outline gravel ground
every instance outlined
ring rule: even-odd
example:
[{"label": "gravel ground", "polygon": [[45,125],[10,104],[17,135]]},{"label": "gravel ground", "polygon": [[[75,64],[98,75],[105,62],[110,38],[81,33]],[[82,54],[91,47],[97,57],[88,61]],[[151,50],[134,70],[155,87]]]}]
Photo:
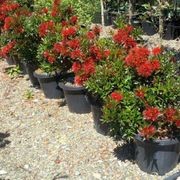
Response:
[{"label": "gravel ground", "polygon": [[[70,113],[68,110],[67,106],[60,107],[60,100],[51,100],[45,99],[41,91],[33,88],[30,86],[30,82],[24,77],[14,79],[10,79],[8,75],[4,71],[4,67],[7,66],[5,62],[0,62],[0,133],[9,133],[5,139],[9,141],[4,148],[0,148],[0,180],[56,180],[60,179],[85,180],[94,180],[98,179],[115,180],[119,179],[126,180],[160,180],[173,174],[180,170],[180,165],[163,177],[155,175],[149,175],[141,171],[130,159],[129,151],[127,147],[123,146],[123,142],[118,142],[119,146],[110,138],[97,133],[93,126],[92,114],[79,115]],[[29,92],[35,96],[31,99],[27,101],[25,94]]]}]

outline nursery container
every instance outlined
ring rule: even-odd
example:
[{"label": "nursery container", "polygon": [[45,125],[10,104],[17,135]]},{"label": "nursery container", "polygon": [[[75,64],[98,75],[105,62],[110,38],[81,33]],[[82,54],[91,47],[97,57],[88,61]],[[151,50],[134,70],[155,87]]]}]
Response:
[{"label": "nursery container", "polygon": [[34,87],[39,86],[39,82],[37,78],[35,77],[33,73],[34,73],[34,71],[38,68],[37,65],[30,63],[26,62],[24,63],[26,71],[29,77],[31,83]]},{"label": "nursery container", "polygon": [[135,151],[136,162],[140,169],[148,173],[153,173],[155,172],[159,174],[159,175],[163,175],[168,172],[172,170],[177,165],[180,154],[180,143],[178,139],[172,139],[152,140],[143,140],[138,134],[135,138],[136,152]]},{"label": "nursery container", "polygon": [[157,32],[155,25],[151,22],[145,21],[143,21],[142,24],[142,28],[143,32],[147,35],[151,35],[149,36],[156,34]]},{"label": "nursery container", "polygon": [[86,93],[86,89],[84,87],[80,87],[68,85],[65,84],[60,82],[59,85],[62,89],[63,89],[66,101],[67,104],[70,112],[75,113],[81,114],[86,113],[90,113],[91,111],[90,105],[87,99]]},{"label": "nursery container", "polygon": [[8,65],[15,65],[15,63],[12,57],[11,58],[10,56],[6,58],[6,61]]},{"label": "nursery container", "polygon": [[59,88],[58,84],[59,78],[60,80],[59,76],[54,73],[50,74],[44,73],[39,73],[37,70],[33,73],[34,75],[38,80],[41,88],[46,98],[53,99],[57,99],[62,98],[64,97],[63,90],[60,88]]},{"label": "nursery container", "polygon": [[104,123],[101,121],[103,113],[102,111],[103,105],[102,101],[96,96],[92,95],[93,94],[88,94],[88,100],[91,106],[91,109],[93,117],[94,122],[94,126],[97,132],[104,135],[107,135],[109,131],[109,126],[105,123]]}]

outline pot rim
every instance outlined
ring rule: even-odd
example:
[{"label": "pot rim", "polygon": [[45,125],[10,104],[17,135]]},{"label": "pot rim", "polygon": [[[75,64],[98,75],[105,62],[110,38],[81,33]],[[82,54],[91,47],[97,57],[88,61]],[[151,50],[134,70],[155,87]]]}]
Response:
[{"label": "pot rim", "polygon": [[165,139],[161,139],[149,140],[143,140],[143,138],[138,134],[135,135],[135,140],[136,140],[142,143],[155,144],[157,144],[162,145],[160,144],[165,145],[170,145],[180,143],[179,139],[176,137],[171,139],[169,138]]},{"label": "pot rim", "polygon": [[37,78],[51,78],[56,76],[55,72],[49,73],[43,72],[39,72],[38,69],[37,70],[33,72],[33,75]]},{"label": "pot rim", "polygon": [[71,86],[67,85],[62,82],[61,81],[58,85],[64,90],[69,91],[85,91],[86,90],[85,87],[81,86],[76,87],[78,86]]}]

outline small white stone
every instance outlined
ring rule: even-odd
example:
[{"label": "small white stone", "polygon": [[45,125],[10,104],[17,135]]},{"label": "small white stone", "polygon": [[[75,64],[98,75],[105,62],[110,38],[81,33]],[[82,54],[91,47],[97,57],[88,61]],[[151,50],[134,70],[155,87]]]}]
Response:
[{"label": "small white stone", "polygon": [[0,170],[0,175],[4,175],[8,173],[4,170]]},{"label": "small white stone", "polygon": [[93,173],[93,176],[97,179],[101,179],[101,174],[97,173]]},{"label": "small white stone", "polygon": [[82,174],[78,171],[76,171],[75,174],[75,176],[78,176]]},{"label": "small white stone", "polygon": [[29,165],[27,163],[25,166],[24,164],[24,169],[29,170]]}]

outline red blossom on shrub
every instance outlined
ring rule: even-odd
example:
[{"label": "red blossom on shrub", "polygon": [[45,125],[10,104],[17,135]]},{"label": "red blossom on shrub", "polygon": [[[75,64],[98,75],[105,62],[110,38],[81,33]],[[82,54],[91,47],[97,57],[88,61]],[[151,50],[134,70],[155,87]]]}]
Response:
[{"label": "red blossom on shrub", "polygon": [[92,45],[91,47],[90,45],[89,51],[91,55],[95,61],[98,61],[102,59],[101,49],[97,46],[96,45]]},{"label": "red blossom on shrub", "polygon": [[72,36],[76,35],[77,31],[76,27],[71,26],[73,27],[64,28],[61,33],[64,38],[69,38],[67,37]]},{"label": "red blossom on shrub", "polygon": [[74,62],[72,66],[72,70],[75,74],[76,73],[80,71],[82,67],[81,63],[77,62]]},{"label": "red blossom on shrub", "polygon": [[72,49],[75,49],[80,47],[80,40],[78,39],[74,39],[67,41],[67,45]]},{"label": "red blossom on shrub", "polygon": [[101,31],[101,27],[97,25],[95,27],[94,26],[92,30],[96,36],[99,36]]},{"label": "red blossom on shrub", "polygon": [[111,52],[109,49],[105,49],[107,50],[104,50],[104,57],[106,58],[110,56]]},{"label": "red blossom on shrub", "polygon": [[53,64],[56,60],[55,56],[48,51],[45,51],[43,54],[43,56],[47,59],[49,63]]},{"label": "red blossom on shrub", "polygon": [[56,17],[58,15],[59,11],[59,6],[61,2],[61,0],[54,0],[52,7],[51,15],[54,17]]},{"label": "red blossom on shrub", "polygon": [[164,114],[168,121],[174,121],[175,119],[176,110],[173,108],[167,108],[166,110],[165,108]]},{"label": "red blossom on shrub", "polygon": [[130,32],[131,34],[131,30],[129,26],[118,30],[117,33],[114,34],[113,38],[114,42],[120,45],[122,45],[129,49],[130,48],[131,48],[135,47],[137,43],[136,42],[132,36],[131,38]]},{"label": "red blossom on shrub", "polygon": [[4,21],[4,25],[3,29],[6,31],[9,30],[14,23],[15,21],[13,17],[7,16],[9,17],[6,17]]},{"label": "red blossom on shrub", "polygon": [[48,12],[48,8],[46,7],[42,9],[41,12],[47,14]]},{"label": "red blossom on shrub", "polygon": [[149,107],[143,111],[144,120],[145,119],[149,121],[156,121],[158,117],[160,114],[160,112],[158,108],[156,107]]},{"label": "red blossom on shrub", "polygon": [[83,57],[83,53],[80,49],[76,49],[74,50],[70,53],[70,57],[73,59],[81,59]]},{"label": "red blossom on shrub", "polygon": [[178,129],[179,127],[180,129],[180,120],[176,120],[175,123]]},{"label": "red blossom on shrub", "polygon": [[64,27],[68,26],[68,22],[64,20],[61,22],[62,26],[63,27]]},{"label": "red blossom on shrub", "polygon": [[70,18],[70,22],[73,26],[74,25],[78,22],[78,17],[75,15]]},{"label": "red blossom on shrub", "polygon": [[157,48],[152,49],[152,54],[156,56],[160,54],[162,51],[163,50],[159,47],[155,47]]},{"label": "red blossom on shrub", "polygon": [[138,97],[142,99],[144,99],[145,95],[145,94],[144,90],[140,89],[138,89],[135,91],[135,95]]},{"label": "red blossom on shrub", "polygon": [[54,32],[55,28],[55,25],[53,21],[47,21],[42,23],[41,23],[38,29],[40,37],[44,37],[45,36],[50,32]]},{"label": "red blossom on shrub", "polygon": [[159,60],[154,60],[151,62],[153,71],[155,71],[159,70],[161,65]]},{"label": "red blossom on shrub", "polygon": [[155,126],[151,125],[149,126],[147,126],[141,129],[140,131],[140,135],[148,139],[149,138],[155,134],[156,132],[156,130]]},{"label": "red blossom on shrub", "polygon": [[154,70],[151,62],[149,61],[147,61],[141,65],[140,66],[136,68],[138,75],[146,78],[152,75],[152,74]]},{"label": "red blossom on shrub", "polygon": [[10,52],[16,44],[16,41],[12,41],[10,42],[5,46],[0,49],[0,56],[2,57],[6,57]]},{"label": "red blossom on shrub", "polygon": [[85,73],[89,75],[95,72],[95,64],[93,59],[92,58],[88,58],[83,64],[83,69]]},{"label": "red blossom on shrub", "polygon": [[112,92],[110,96],[111,96],[111,98],[117,102],[119,102],[123,100],[123,95],[119,92],[114,91],[116,92]]},{"label": "red blossom on shrub", "polygon": [[76,75],[75,77],[75,81],[74,79],[75,84],[79,85],[83,85],[84,82],[88,79],[87,75],[80,75],[82,76]]},{"label": "red blossom on shrub", "polygon": [[96,38],[96,36],[94,32],[93,31],[89,31],[88,33],[87,31],[87,38],[90,40],[92,40]]},{"label": "red blossom on shrub", "polygon": [[131,67],[135,67],[135,68],[140,66],[141,65],[145,62],[146,62],[150,53],[148,49],[143,47],[135,47],[131,49],[128,55],[125,59],[125,61],[126,65]]}]

